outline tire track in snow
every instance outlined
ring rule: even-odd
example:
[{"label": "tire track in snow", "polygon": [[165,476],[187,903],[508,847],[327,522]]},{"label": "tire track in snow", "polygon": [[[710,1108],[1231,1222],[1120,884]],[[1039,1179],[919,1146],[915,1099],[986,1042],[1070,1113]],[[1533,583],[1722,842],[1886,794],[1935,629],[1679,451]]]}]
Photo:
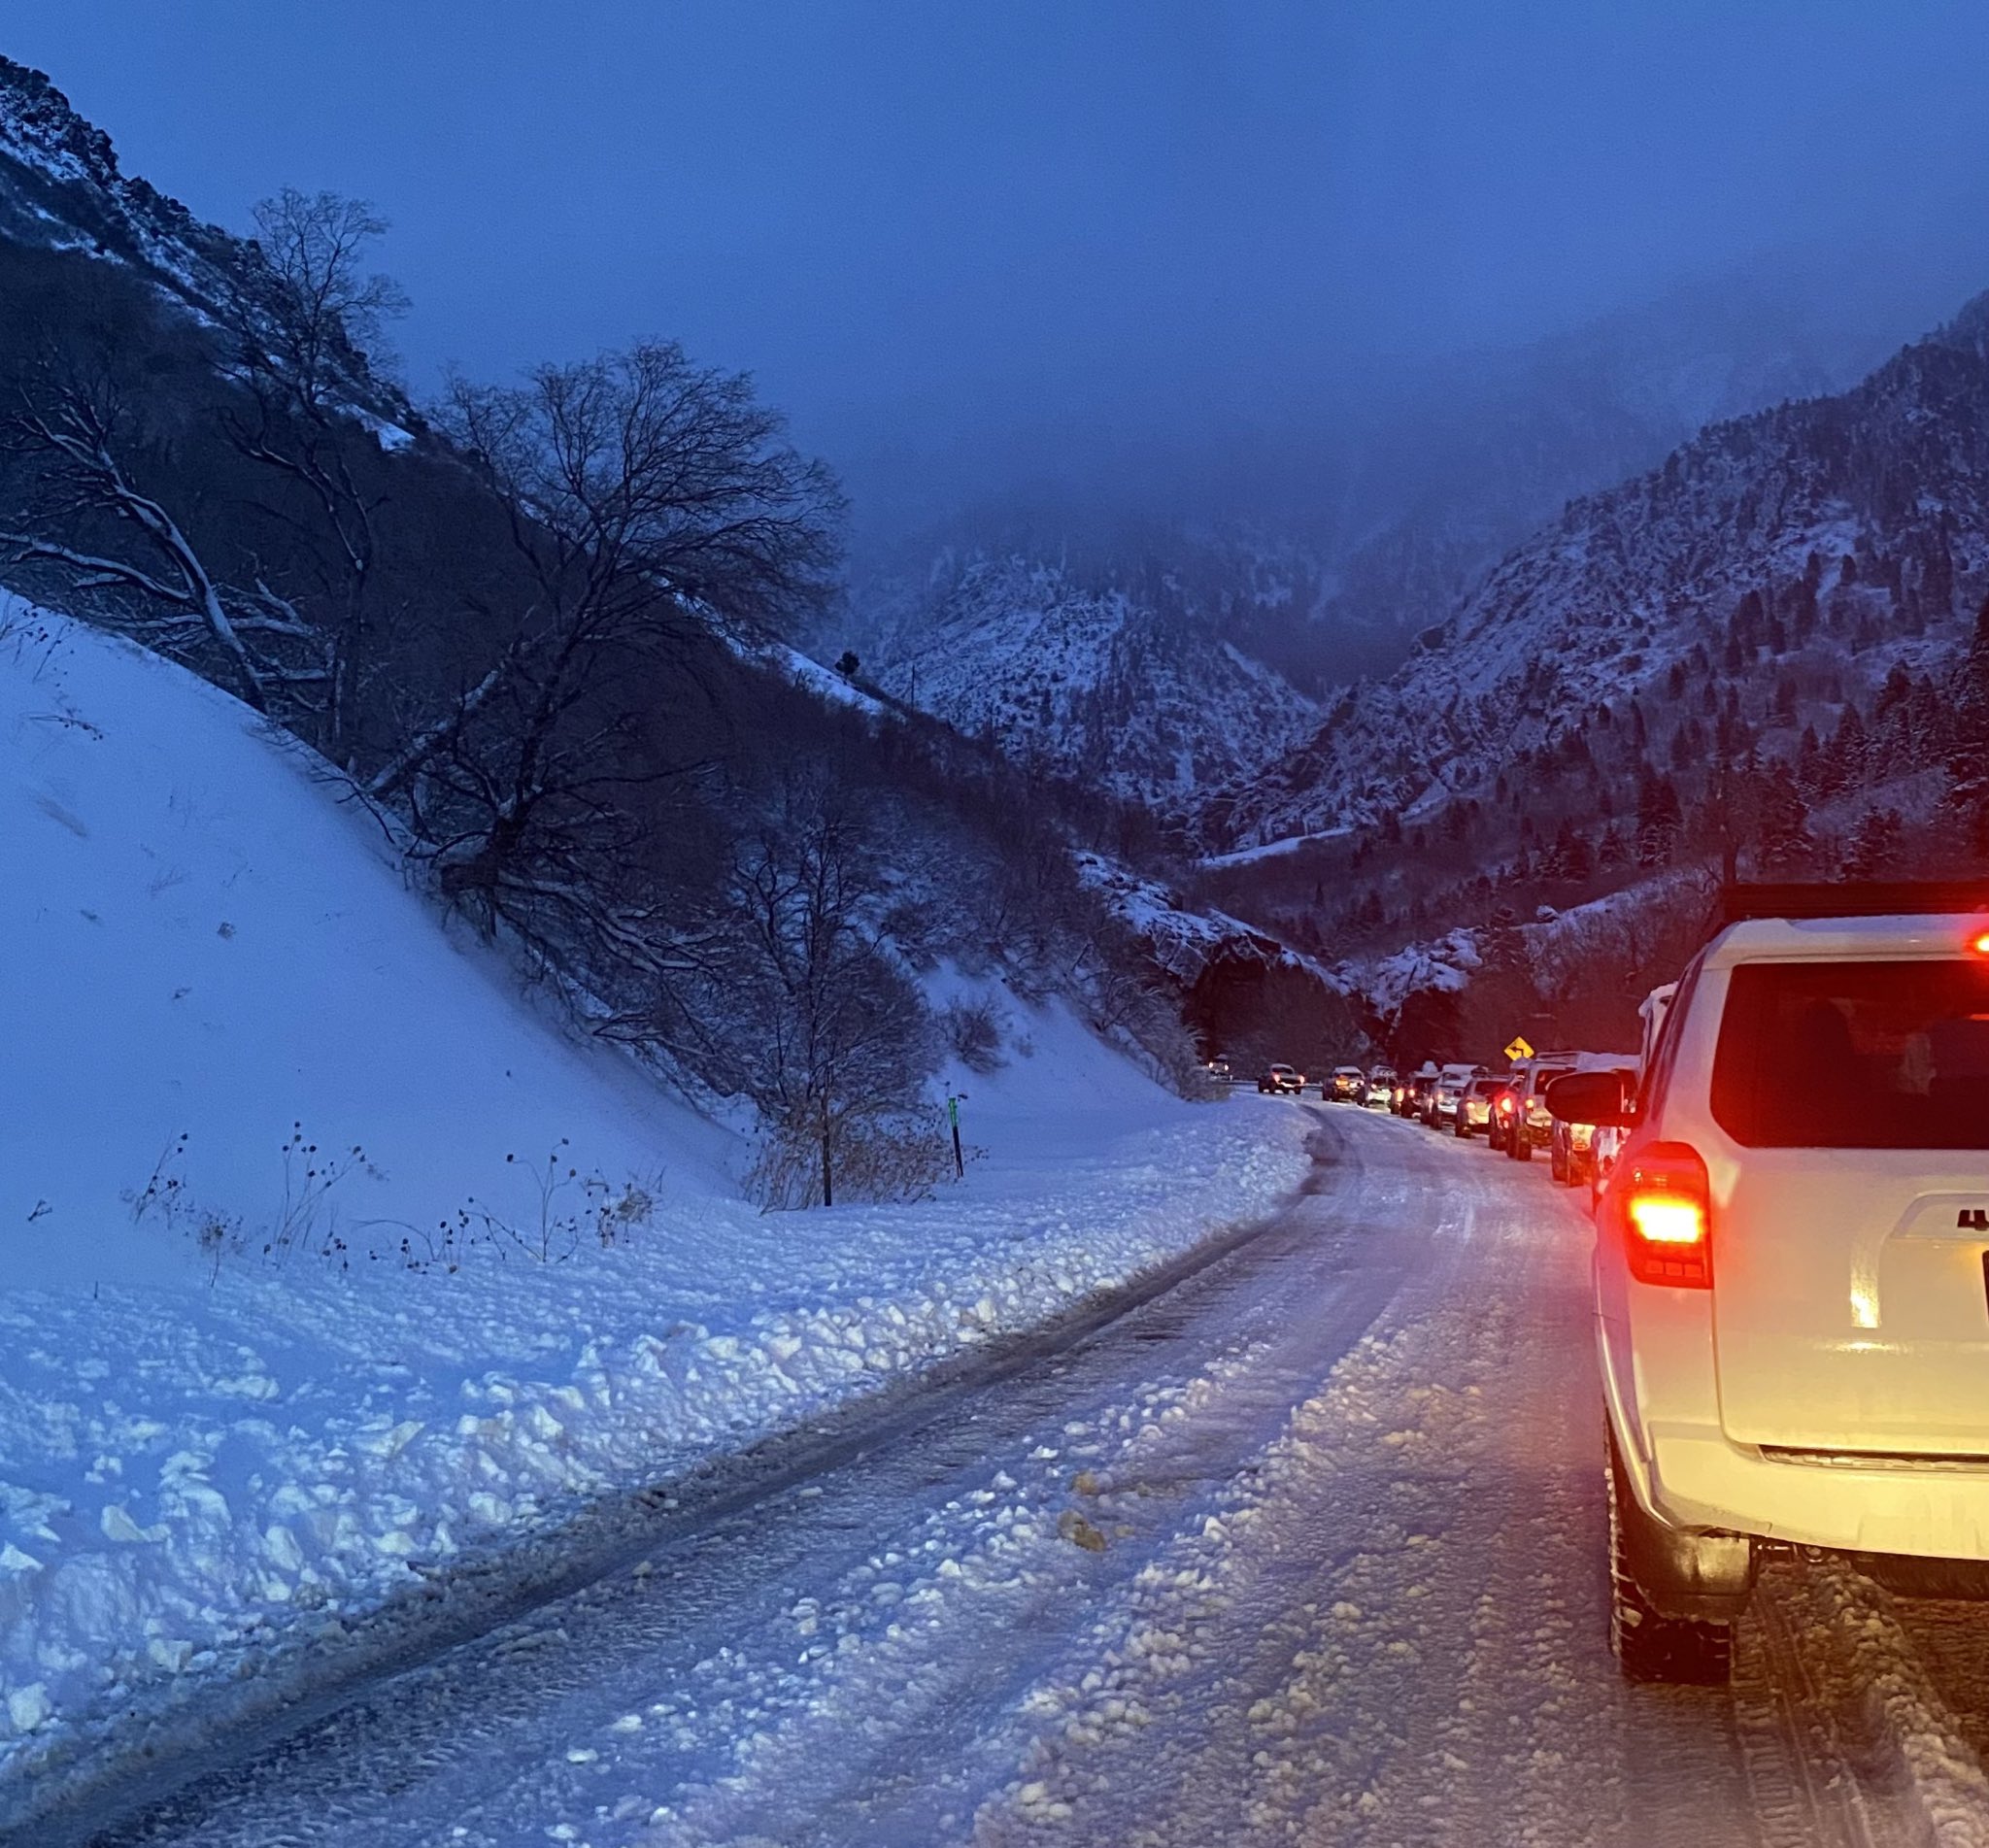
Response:
[{"label": "tire track in snow", "polygon": [[[1321,1842],[1751,1841],[1751,1804],[1720,1696],[1624,1688],[1606,1653],[1586,1226],[1526,1176],[1474,1151],[1417,1139],[1403,1153],[1418,1182],[1402,1205],[1439,1219],[1432,1263],[1389,1335],[1371,1337],[1331,1370],[1202,1533],[1185,1535],[1169,1563],[1116,1614],[1103,1695],[1152,1716],[1134,1739],[1099,1727],[1076,1663],[1044,1704],[1070,1699],[1076,1723],[1040,1739],[979,1825],[985,1842],[1120,1839],[1152,1847],[1223,1839]],[[1183,1636],[1220,1667],[1197,1674],[1193,1652],[1156,1653],[1142,1638]]]},{"label": "tire track in snow", "polygon": [[[825,1444],[815,1468],[800,1461],[692,1522],[691,1532],[653,1555],[627,1549],[570,1590],[401,1675],[367,1684],[237,1769],[224,1761],[202,1785],[116,1826],[116,1841],[429,1841],[442,1814],[470,1840],[513,1840],[515,1812],[593,1815],[607,1767],[639,1759],[644,1791],[617,1790],[614,1810],[639,1793],[650,1800],[609,1823],[625,1833],[658,1807],[655,1795],[708,1775],[713,1743],[755,1745],[760,1723],[772,1737],[805,1705],[808,1676],[784,1714],[781,1678],[740,1646],[740,1623],[758,1621],[771,1586],[811,1586],[872,1571],[878,1523],[926,1516],[954,1490],[970,1514],[954,1545],[981,1542],[1009,1568],[1031,1537],[1016,1481],[994,1489],[1005,1445],[1027,1458],[1074,1394],[1104,1398],[1121,1417],[1146,1414],[1126,1398],[1133,1359],[1181,1370],[1165,1345],[1141,1345],[1141,1329],[1186,1313],[1191,1302],[1229,1304],[1260,1245],[1317,1255],[1318,1234],[1302,1204],[1265,1228],[1222,1244],[1150,1284],[1137,1300],[1051,1332],[1018,1356]],[[1028,1635],[1043,1607],[1029,1601],[1028,1574],[1009,1571],[987,1630]],[[1256,1311],[1260,1324],[1283,1320],[1277,1280],[1266,1278]],[[1355,1329],[1385,1300],[1386,1289],[1355,1263],[1348,1274],[1371,1297]],[[1215,1325],[1223,1348],[1249,1337],[1227,1308]],[[1042,1549],[1062,1568],[1080,1555],[1052,1532]],[[851,1715],[851,1735],[890,1731],[875,1716]],[[863,1649],[866,1631],[853,1621],[835,1641]],[[783,1667],[795,1664],[792,1628],[779,1641]]]}]

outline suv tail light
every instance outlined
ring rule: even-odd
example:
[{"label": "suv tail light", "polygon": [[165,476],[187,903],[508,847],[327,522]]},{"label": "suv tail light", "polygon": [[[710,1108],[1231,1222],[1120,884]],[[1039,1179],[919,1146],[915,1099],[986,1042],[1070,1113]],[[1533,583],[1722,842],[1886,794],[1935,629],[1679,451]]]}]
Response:
[{"label": "suv tail light", "polygon": [[1710,1213],[1709,1187],[1705,1163],[1695,1150],[1681,1142],[1658,1142],[1638,1151],[1612,1190],[1621,1203],[1629,1266],[1634,1277],[1644,1283],[1701,1289],[1711,1288]]}]

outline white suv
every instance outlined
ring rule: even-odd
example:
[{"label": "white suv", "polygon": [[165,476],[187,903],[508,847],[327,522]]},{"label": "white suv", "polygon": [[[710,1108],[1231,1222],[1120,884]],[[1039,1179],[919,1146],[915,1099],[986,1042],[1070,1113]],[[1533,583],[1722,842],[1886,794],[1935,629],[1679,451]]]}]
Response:
[{"label": "white suv", "polygon": [[1463,1095],[1469,1090],[1474,1079],[1483,1074],[1484,1068],[1476,1064],[1451,1063],[1443,1066],[1432,1097],[1426,1122],[1430,1126],[1454,1129]]},{"label": "white suv", "polygon": [[1631,1112],[1615,1108],[1613,1073],[1562,1077],[1547,1092],[1550,1110],[1567,1122],[1612,1116],[1628,1132],[1599,1200],[1594,1272],[1609,1452],[1614,1646],[1633,1679],[1725,1680],[1732,1631],[1764,1553],[1796,1545],[1846,1551],[1913,1584],[1913,1562],[1989,1561],[1989,893],[1940,887],[1869,888],[1739,888],[1728,900],[1732,919],[1683,974]]}]

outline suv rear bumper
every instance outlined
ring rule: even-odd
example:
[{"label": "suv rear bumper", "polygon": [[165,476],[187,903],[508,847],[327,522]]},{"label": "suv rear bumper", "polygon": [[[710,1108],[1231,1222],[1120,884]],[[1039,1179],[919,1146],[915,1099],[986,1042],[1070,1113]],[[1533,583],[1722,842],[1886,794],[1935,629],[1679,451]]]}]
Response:
[{"label": "suv rear bumper", "polygon": [[[1646,1481],[1635,1484],[1639,1499],[1674,1528],[1727,1530],[1788,1543],[1846,1551],[1948,1560],[1989,1561],[1989,1458],[1962,1462],[1867,1457],[1833,1458],[1806,1452],[1773,1452],[1735,1443],[1720,1432],[1696,1428],[1649,1429],[1651,1449]],[[1644,1474],[1632,1460],[1632,1474]]]}]

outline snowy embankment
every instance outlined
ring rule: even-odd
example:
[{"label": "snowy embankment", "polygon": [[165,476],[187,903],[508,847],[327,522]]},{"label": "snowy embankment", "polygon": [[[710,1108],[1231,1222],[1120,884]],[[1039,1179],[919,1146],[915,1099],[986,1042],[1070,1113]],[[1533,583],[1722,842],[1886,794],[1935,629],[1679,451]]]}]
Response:
[{"label": "snowy embankment", "polygon": [[1250,1099],[1199,1109],[1170,1099],[1061,1013],[1006,1001],[1011,1058],[993,1078],[964,1076],[966,1140],[987,1150],[963,1182],[918,1205],[761,1216],[738,1198],[744,1142],[665,1096],[640,1069],[530,1010],[500,959],[455,936],[402,882],[374,826],[230,698],[166,663],[66,622],[0,603],[0,805],[10,876],[0,889],[0,1040],[8,1048],[7,1145],[0,1165],[0,1785],[68,1754],[120,1712],[185,1692],[185,1677],[268,1665],[286,1646],[378,1607],[437,1571],[556,1529],[587,1507],[1050,1315],[1270,1208],[1302,1175],[1302,1114]]}]

